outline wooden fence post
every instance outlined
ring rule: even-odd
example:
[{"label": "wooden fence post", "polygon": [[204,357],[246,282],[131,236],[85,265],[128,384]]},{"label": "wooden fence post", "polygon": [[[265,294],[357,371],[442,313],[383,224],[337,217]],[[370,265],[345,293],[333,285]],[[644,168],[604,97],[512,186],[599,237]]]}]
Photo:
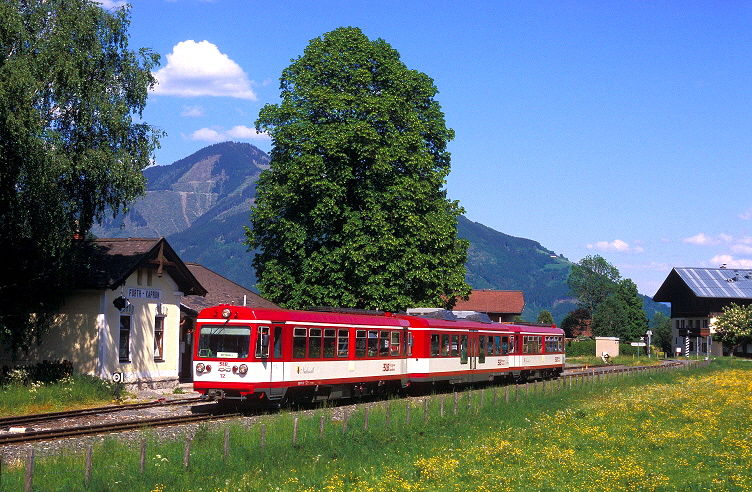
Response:
[{"label": "wooden fence post", "polygon": [[368,431],[369,413],[369,408],[367,405],[364,410],[364,431]]},{"label": "wooden fence post", "polygon": [[440,408],[440,416],[443,420],[444,415],[445,397],[445,395],[443,394],[441,395]]},{"label": "wooden fence post", "polygon": [[89,444],[87,448],[86,458],[85,475],[85,484],[89,483],[91,476],[92,461],[93,449],[93,445]]},{"label": "wooden fence post", "polygon": [[229,456],[229,447],[230,429],[228,425],[225,429],[224,442],[224,456],[226,460]]},{"label": "wooden fence post", "polygon": [[385,419],[385,426],[388,430],[390,423],[391,403],[391,402],[392,401],[388,402],[387,401],[387,405]]},{"label": "wooden fence post", "polygon": [[406,404],[406,426],[409,426],[410,422],[411,405],[409,399]]},{"label": "wooden fence post", "polygon": [[189,466],[190,457],[191,439],[190,435],[186,432],[186,438],[184,455],[183,464],[184,468],[188,468]]},{"label": "wooden fence post", "polygon": [[457,415],[458,399],[458,394],[456,390],[454,392],[454,415]]},{"label": "wooden fence post", "polygon": [[322,437],[323,439],[325,427],[325,417],[323,414],[320,419],[320,437]]},{"label": "wooden fence post", "polygon": [[262,423],[261,427],[260,438],[260,448],[263,450],[265,446],[265,424]]},{"label": "wooden fence post", "polygon": [[425,399],[424,400],[424,423],[427,423],[428,421],[428,415],[429,403],[429,399],[427,398]]},{"label": "wooden fence post", "polygon": [[33,490],[34,461],[35,456],[33,447],[28,450],[27,455],[26,471],[25,484],[25,492],[32,492]]},{"label": "wooden fence post", "polygon": [[292,444],[295,445],[297,441],[297,437],[299,420],[297,416],[294,419],[294,423],[292,440]]},{"label": "wooden fence post", "polygon": [[349,413],[347,409],[344,410],[343,427],[343,434],[346,433],[347,429]]},{"label": "wooden fence post", "polygon": [[140,473],[144,473],[145,468],[146,450],[146,438],[142,437],[141,442],[140,459],[139,463],[139,467]]}]

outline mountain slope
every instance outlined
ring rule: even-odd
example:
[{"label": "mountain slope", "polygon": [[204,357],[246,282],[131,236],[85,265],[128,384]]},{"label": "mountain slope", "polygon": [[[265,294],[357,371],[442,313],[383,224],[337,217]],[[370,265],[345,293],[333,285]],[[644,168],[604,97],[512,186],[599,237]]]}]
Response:
[{"label": "mountain slope", "polygon": [[[249,212],[255,198],[255,182],[261,171],[269,166],[269,156],[250,144],[227,142],[207,147],[170,165],[149,167],[144,173],[148,181],[148,194],[133,205],[130,212],[96,228],[91,232],[100,237],[156,237],[165,236],[184,261],[197,262],[239,284],[255,290],[255,272],[251,264],[253,255],[244,244],[244,226],[249,225]],[[526,303],[523,318],[534,321],[540,309],[549,309],[558,323],[576,305],[568,296],[566,281],[571,263],[533,240],[513,237],[460,216],[458,223],[458,235],[470,241],[466,279],[474,289],[522,290]],[[646,297],[646,311],[650,317],[654,309],[667,310],[664,305],[657,305]]]}]

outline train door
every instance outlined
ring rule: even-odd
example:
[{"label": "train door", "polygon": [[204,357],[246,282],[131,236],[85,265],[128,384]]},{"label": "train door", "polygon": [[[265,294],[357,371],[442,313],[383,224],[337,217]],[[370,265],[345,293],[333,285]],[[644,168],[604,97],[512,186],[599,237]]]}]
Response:
[{"label": "train door", "polygon": [[472,330],[467,334],[460,335],[461,345],[461,349],[460,360],[461,364],[468,364],[468,369],[473,370],[477,369],[479,363],[485,363],[485,350],[481,356],[480,351],[480,341],[478,332],[476,330]]},{"label": "train door", "polygon": [[269,374],[270,380],[269,398],[280,398],[284,396],[285,388],[283,384],[285,377],[284,368],[283,347],[284,335],[283,325],[279,324],[272,325],[272,331],[270,343],[271,347],[269,360],[270,368]]},{"label": "train door", "polygon": [[279,398],[284,395],[284,390],[283,385],[278,384],[284,380],[283,341],[283,325],[279,324],[274,324],[271,326],[259,326],[256,339],[255,355],[257,359],[261,360],[262,373],[256,373],[260,380],[268,379],[268,387],[265,389],[270,399]]}]

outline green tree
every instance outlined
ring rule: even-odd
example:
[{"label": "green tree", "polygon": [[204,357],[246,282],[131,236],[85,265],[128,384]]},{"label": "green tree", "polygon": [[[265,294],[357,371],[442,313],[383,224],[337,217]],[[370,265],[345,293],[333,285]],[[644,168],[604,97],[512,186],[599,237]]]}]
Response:
[{"label": "green tree", "polygon": [[538,323],[549,324],[554,324],[554,320],[552,315],[550,311],[546,310],[541,310],[538,315],[537,320]]},{"label": "green tree", "polygon": [[670,354],[672,349],[671,336],[672,327],[670,318],[660,311],[656,311],[649,325],[649,327],[652,332],[652,345],[658,347],[663,351]]},{"label": "green tree", "polygon": [[715,332],[712,336],[714,340],[722,342],[727,349],[729,354],[732,356],[736,348],[744,344],[752,343],[752,306],[742,306],[733,303],[723,308],[723,313],[718,317],[713,325]]},{"label": "green tree", "polygon": [[397,51],[381,39],[370,41],[358,28],[339,28],[311,41],[302,55],[281,73],[281,103],[264,105],[255,126],[272,136],[271,167],[258,179],[256,203],[251,212],[251,227],[246,229],[248,249],[258,248],[253,261],[260,291],[270,300],[291,308],[319,305],[395,310],[418,305],[451,307],[458,298],[467,298],[470,290],[464,279],[468,242],[457,238],[457,219],[464,209],[446,197],[445,179],[450,170],[450,157],[446,147],[454,132],[447,128],[439,103],[433,98],[438,91],[429,77],[404,65]]},{"label": "green tree", "polygon": [[618,270],[599,255],[585,257],[577,263],[573,265],[567,279],[567,283],[573,296],[577,298],[579,305],[587,310],[592,315],[600,303],[610,296],[616,289],[617,283],[621,277]]},{"label": "green tree", "polygon": [[636,284],[630,279],[623,279],[617,283],[615,291],[605,299],[599,303],[592,317],[592,331],[594,336],[601,336],[618,337],[624,342],[636,341],[646,334],[648,326],[648,321],[643,310],[643,301],[638,292]]},{"label": "green tree", "polygon": [[71,286],[74,261],[74,235],[84,236],[109,208],[115,213],[144,191],[142,170],[149,164],[160,133],[140,120],[149,88],[155,83],[150,70],[158,61],[159,56],[143,49],[136,53],[127,49],[129,10],[105,11],[96,3],[86,0],[21,0],[0,2],[0,211],[0,243],[3,254],[0,270],[0,336],[14,348],[21,347],[40,334],[45,322],[59,306],[63,289]]}]

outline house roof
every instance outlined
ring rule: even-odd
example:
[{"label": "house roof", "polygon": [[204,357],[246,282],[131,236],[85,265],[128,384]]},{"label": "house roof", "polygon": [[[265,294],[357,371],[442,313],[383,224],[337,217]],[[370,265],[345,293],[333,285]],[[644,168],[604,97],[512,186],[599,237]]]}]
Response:
[{"label": "house roof", "polygon": [[76,279],[75,288],[114,289],[119,288],[138,267],[154,269],[159,276],[164,271],[175,281],[181,291],[187,295],[206,295],[206,290],[182,261],[164,238],[102,238],[90,240],[81,240],[79,261],[82,265]]},{"label": "house roof", "polygon": [[654,296],[653,300],[657,302],[670,302],[677,297],[685,294],[688,288],[696,297],[705,298],[742,299],[752,299],[752,270],[746,269],[706,268],[674,268]]},{"label": "house roof", "polygon": [[192,314],[198,314],[202,309],[221,304],[242,305],[257,308],[279,308],[279,306],[251,291],[233,282],[211,270],[199,264],[190,262],[185,265],[207,291],[205,297],[193,295],[183,296],[180,307]]},{"label": "house roof", "polygon": [[489,313],[521,314],[524,308],[524,296],[522,291],[486,290],[472,290],[468,301],[459,300],[453,309],[458,310],[475,311]]}]

